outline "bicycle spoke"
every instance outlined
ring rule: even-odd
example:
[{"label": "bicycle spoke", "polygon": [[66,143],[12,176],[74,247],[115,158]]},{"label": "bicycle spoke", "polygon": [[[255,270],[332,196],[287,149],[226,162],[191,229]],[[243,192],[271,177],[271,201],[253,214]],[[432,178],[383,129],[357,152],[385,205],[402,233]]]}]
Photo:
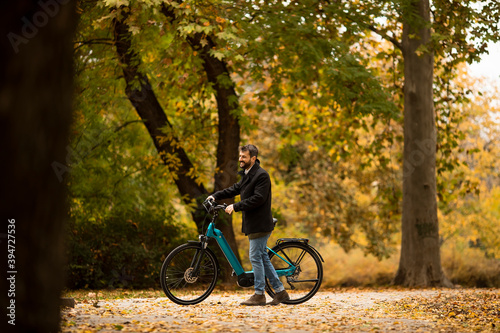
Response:
[{"label": "bicycle spoke", "polygon": [[282,250],[280,253],[277,254],[279,254],[286,258],[287,261],[293,264],[294,264],[293,260],[287,255],[287,253]]},{"label": "bicycle spoke", "polygon": [[171,286],[171,289],[175,289],[180,287],[180,286],[184,281],[183,277],[182,279],[179,279],[175,282],[168,285]]},{"label": "bicycle spoke", "polygon": [[300,264],[302,260],[306,254],[306,252],[304,249],[297,259],[297,261],[293,264],[297,265],[301,265]]}]

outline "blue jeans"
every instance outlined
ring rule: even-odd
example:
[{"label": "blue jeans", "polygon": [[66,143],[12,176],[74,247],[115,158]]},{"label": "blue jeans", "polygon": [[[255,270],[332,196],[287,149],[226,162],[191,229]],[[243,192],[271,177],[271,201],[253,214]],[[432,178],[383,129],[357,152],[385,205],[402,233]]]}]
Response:
[{"label": "blue jeans", "polygon": [[254,273],[254,282],[255,294],[262,295],[264,294],[265,286],[265,278],[267,277],[272,287],[276,293],[283,291],[284,287],[279,279],[275,270],[270,261],[266,247],[270,234],[263,237],[254,239],[249,239],[250,246],[249,249],[249,257]]}]

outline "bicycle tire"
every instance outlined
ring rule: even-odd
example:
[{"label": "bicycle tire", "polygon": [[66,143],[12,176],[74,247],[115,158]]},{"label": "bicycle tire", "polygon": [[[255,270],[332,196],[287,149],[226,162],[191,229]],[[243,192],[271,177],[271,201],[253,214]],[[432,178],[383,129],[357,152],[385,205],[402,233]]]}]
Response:
[{"label": "bicycle tire", "polygon": [[[275,246],[271,249],[297,267],[295,274],[289,277],[281,276],[280,280],[285,288],[291,299],[282,303],[287,304],[299,304],[305,302],[314,296],[319,289],[321,285],[323,277],[323,267],[322,262],[315,250],[308,245],[298,242],[286,242]],[[273,267],[277,270],[290,267],[287,263],[277,256],[271,251],[268,252]],[[266,292],[273,298],[275,294],[268,280],[266,278]]]},{"label": "bicycle tire", "polygon": [[205,249],[203,256],[200,262],[200,271],[198,276],[190,276],[190,270],[195,257],[201,250],[201,244],[197,243],[187,243],[179,246],[170,252],[164,261],[160,273],[160,284],[167,297],[175,303],[182,305],[192,305],[200,303],[210,295],[216,285],[219,269],[219,264],[213,252],[208,248]]}]

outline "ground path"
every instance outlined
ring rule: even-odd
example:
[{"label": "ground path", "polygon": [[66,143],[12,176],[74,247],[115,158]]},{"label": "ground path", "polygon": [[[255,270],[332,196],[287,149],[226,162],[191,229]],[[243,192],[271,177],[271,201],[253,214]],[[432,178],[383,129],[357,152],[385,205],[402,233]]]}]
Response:
[{"label": "ground path", "polygon": [[247,307],[239,305],[249,294],[230,292],[216,292],[200,304],[192,306],[180,306],[163,297],[116,299],[85,300],[78,302],[75,308],[63,310],[63,332],[244,332],[323,332],[328,331],[341,332],[345,331],[410,332],[464,332],[469,331],[500,332],[500,291],[496,289],[485,290],[481,289],[403,290],[386,289],[382,290],[355,290],[321,291],[312,300],[299,305],[285,305],[258,307]]}]

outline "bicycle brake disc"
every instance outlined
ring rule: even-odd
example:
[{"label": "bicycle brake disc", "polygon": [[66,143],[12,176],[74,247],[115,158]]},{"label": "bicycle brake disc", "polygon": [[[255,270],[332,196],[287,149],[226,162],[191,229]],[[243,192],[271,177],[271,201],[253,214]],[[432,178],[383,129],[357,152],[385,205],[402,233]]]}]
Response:
[{"label": "bicycle brake disc", "polygon": [[192,266],[185,271],[184,276],[185,281],[189,283],[193,283],[197,281],[198,277],[192,275],[193,271],[193,270]]}]

